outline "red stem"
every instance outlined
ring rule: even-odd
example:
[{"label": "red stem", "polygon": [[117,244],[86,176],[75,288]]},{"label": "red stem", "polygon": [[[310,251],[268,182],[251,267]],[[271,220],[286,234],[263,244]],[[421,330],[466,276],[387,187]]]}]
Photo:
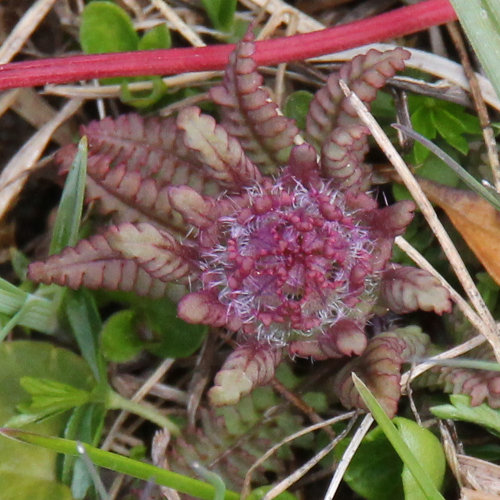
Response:
[{"label": "red stem", "polygon": [[[215,70],[223,69],[227,63],[229,53],[233,50],[234,45],[214,45],[201,48],[182,48],[107,54],[85,55],[11,63],[0,66],[0,90],[11,88],[64,83],[95,78],[147,75],[164,75],[196,71]],[[396,9],[374,17],[351,23],[314,32],[258,42],[255,57],[258,65],[269,65],[314,57],[417,32],[433,26],[456,20],[456,15],[448,0],[426,0],[417,4]]]}]

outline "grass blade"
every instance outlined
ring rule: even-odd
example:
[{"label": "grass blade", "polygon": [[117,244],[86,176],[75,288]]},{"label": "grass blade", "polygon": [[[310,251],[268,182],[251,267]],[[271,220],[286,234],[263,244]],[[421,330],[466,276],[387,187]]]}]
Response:
[{"label": "grass blade", "polygon": [[414,130],[408,127],[398,124],[392,124],[392,127],[403,132],[405,134],[414,139],[424,146],[435,155],[439,158],[451,169],[457,174],[468,187],[491,204],[495,209],[500,211],[500,195],[484,186],[470,174],[465,169],[446,153],[426,138],[419,134]]},{"label": "grass blade", "polygon": [[79,143],[77,153],[73,162],[66,180],[58,210],[53,233],[50,249],[50,254],[54,254],[59,252],[67,246],[71,246],[76,244],[78,240],[78,234],[81,220],[86,182],[87,160],[87,138],[83,136]]},{"label": "grass blade", "polygon": [[498,0],[450,0],[452,5],[467,36],[498,96],[500,96],[500,66],[498,62],[500,59],[500,9]]},{"label": "grass blade", "polygon": [[356,374],[352,372],[353,383],[378,424],[401,459],[411,472],[417,482],[427,498],[430,500],[444,500],[444,498],[439,492],[430,478],[411,451],[406,443],[403,439],[395,426],[387,415],[371,392]]},{"label": "grass blade", "polygon": [[[103,467],[147,481],[152,480],[159,484],[204,500],[212,500],[216,491],[212,485],[183,475],[107,451],[79,442],[61,438],[45,436],[38,434],[17,429],[1,428],[0,434],[6,437],[52,450],[57,452],[75,456],[82,456],[79,447],[83,447],[87,455],[96,466]],[[224,495],[224,500],[239,500],[239,494],[227,490]]]}]

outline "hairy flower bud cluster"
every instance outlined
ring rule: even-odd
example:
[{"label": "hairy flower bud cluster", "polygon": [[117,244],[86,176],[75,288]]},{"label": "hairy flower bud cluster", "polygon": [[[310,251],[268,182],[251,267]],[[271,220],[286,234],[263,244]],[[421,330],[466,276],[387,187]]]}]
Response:
[{"label": "hairy flower bud cluster", "polygon": [[294,338],[322,334],[340,319],[359,316],[356,306],[361,300],[373,300],[373,290],[379,274],[374,268],[372,258],[374,241],[369,228],[356,218],[356,211],[347,210],[343,193],[323,184],[317,188],[308,189],[299,180],[248,189],[249,206],[239,212],[220,220],[225,243],[201,255],[205,262],[202,280],[205,289],[211,290],[215,287],[219,302],[226,306],[230,314],[239,318],[245,333],[256,334],[259,339],[283,344]]}]

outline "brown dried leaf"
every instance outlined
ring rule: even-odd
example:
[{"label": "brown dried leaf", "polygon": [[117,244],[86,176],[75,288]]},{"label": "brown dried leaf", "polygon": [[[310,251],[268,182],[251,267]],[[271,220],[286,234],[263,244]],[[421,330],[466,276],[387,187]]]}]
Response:
[{"label": "brown dried leaf", "polygon": [[500,237],[500,213],[489,203],[474,192],[445,186],[427,179],[419,178],[419,183],[430,201],[441,207],[477,257],[497,284],[500,284]]},{"label": "brown dried leaf", "polygon": [[[487,500],[493,498],[500,499],[500,467],[494,464],[474,457],[463,455],[458,455],[458,460],[462,479],[466,485],[478,491],[469,490],[462,492],[463,498],[476,499],[483,499]],[[465,497],[464,493],[468,494]]]}]

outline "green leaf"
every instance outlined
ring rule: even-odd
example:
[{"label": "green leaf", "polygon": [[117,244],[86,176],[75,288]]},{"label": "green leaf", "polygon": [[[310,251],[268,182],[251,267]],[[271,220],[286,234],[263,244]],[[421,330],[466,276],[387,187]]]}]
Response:
[{"label": "green leaf", "polygon": [[[421,177],[429,179],[451,187],[457,187],[460,182],[459,176],[452,170],[448,166],[445,162],[433,155],[427,157],[422,165],[415,168],[415,174]],[[392,186],[393,194],[396,201],[412,199],[411,195],[405,186],[401,184],[394,183]],[[420,238],[420,231],[418,235]]]},{"label": "green leaf", "polygon": [[451,3],[458,16],[460,22],[486,73],[496,91],[497,94],[500,98],[500,67],[498,63],[500,59],[500,8],[498,0],[451,0]]},{"label": "green leaf", "polygon": [[490,311],[494,311],[498,302],[500,289],[499,285],[498,285],[488,273],[484,272],[476,273],[476,285],[478,290]]},{"label": "green leaf", "polygon": [[[85,452],[96,466],[100,466],[147,481],[152,481],[160,485],[166,486],[195,497],[206,500],[212,500],[216,489],[210,484],[161,468],[91,446],[84,443]],[[27,432],[15,429],[2,428],[0,432],[3,436],[58,452],[78,456],[78,443],[74,441]],[[239,500],[240,494],[226,490],[224,500]]]},{"label": "green leaf", "polygon": [[25,472],[24,467],[21,467],[22,472],[7,472],[0,474],[0,488],[2,500],[61,500],[74,500],[68,487],[59,483],[29,476]]},{"label": "green leaf", "polygon": [[120,311],[110,316],[104,324],[100,335],[102,354],[106,359],[116,362],[124,362],[133,359],[143,348],[144,343],[137,337],[137,316],[134,310],[129,309]]},{"label": "green leaf", "polygon": [[[30,341],[15,341],[0,345],[0,382],[2,386],[0,393],[0,426],[17,414],[16,408],[20,405],[29,403],[30,396],[22,389],[19,381],[23,377],[48,377],[61,383],[71,385],[81,390],[90,390],[95,383],[87,364],[79,357],[70,351],[55,347],[47,343]],[[70,499],[69,490],[56,482],[56,453],[0,438],[0,488],[2,500],[63,499]],[[38,423],[28,424],[27,429],[43,433],[57,435],[62,432],[68,417],[67,415],[59,415]]]},{"label": "green leaf", "polygon": [[[415,130],[424,136],[433,139],[435,138],[437,133],[432,117],[433,109],[430,109],[424,106],[420,106],[411,116],[411,121]],[[417,142],[414,145],[413,151],[414,159],[415,164],[420,164],[428,157],[429,153],[427,149]]]},{"label": "green leaf", "polygon": [[460,394],[450,396],[450,404],[436,406],[431,408],[432,413],[439,418],[465,421],[486,427],[500,434],[500,411],[492,408],[485,403],[474,407],[470,406],[470,396]]},{"label": "green leaf", "polygon": [[475,115],[468,113],[464,107],[452,102],[446,101],[440,101],[440,108],[446,110],[460,121],[464,129],[467,133],[481,135],[481,128],[479,118]]},{"label": "green leaf", "polygon": [[469,144],[468,140],[464,137],[460,135],[450,135],[446,136],[443,134],[441,134],[446,142],[452,147],[461,153],[461,154],[466,155],[469,153]]},{"label": "green leaf", "polygon": [[429,149],[432,153],[445,162],[448,167],[453,170],[468,187],[491,204],[496,210],[500,210],[500,195],[495,191],[491,190],[484,186],[471,175],[449,155],[435,145],[429,140],[410,128],[397,124],[393,124],[392,126],[397,129],[401,130],[408,136],[413,138]]},{"label": "green leaf", "polygon": [[26,292],[19,287],[13,285],[0,277],[0,314],[4,314],[10,317],[0,331],[0,341],[17,325],[24,326],[48,334],[53,333],[57,325],[57,318],[58,300],[44,297],[42,293],[55,290],[49,287],[41,288],[34,294]]},{"label": "green leaf", "polygon": [[67,246],[74,246],[77,242],[82,213],[86,182],[87,160],[87,138],[83,136],[79,143],[77,153],[71,167],[67,177],[58,209],[52,238],[50,248],[50,254],[58,253]]},{"label": "green leaf", "polygon": [[140,40],[138,44],[138,50],[166,49],[170,49],[172,44],[170,31],[166,24],[162,24],[153,28],[144,34]]},{"label": "green leaf", "polygon": [[[370,391],[357,375],[352,373],[353,382],[361,397],[391,444],[399,456],[418,487],[418,493],[425,496],[418,497],[416,492],[412,499],[423,498],[430,500],[445,500],[438,490],[442,485],[443,475],[437,474],[432,476],[428,473],[441,466],[444,474],[445,459],[438,440],[430,449],[432,454],[428,454],[425,447],[418,447],[419,454],[415,455],[410,449],[419,438],[416,432],[409,433],[413,426],[406,425],[403,432],[398,430]],[[426,436],[425,442],[430,442],[431,438]],[[404,489],[407,494],[406,487],[403,476]]]},{"label": "green leaf", "polygon": [[161,357],[172,357],[176,358],[189,356],[195,352],[200,346],[208,330],[207,326],[189,324],[185,322],[177,317],[177,308],[174,303],[166,299],[156,300],[142,301],[138,311],[147,326],[156,337],[156,341],[145,344],[145,348],[154,354]]},{"label": "green leaf", "polygon": [[415,174],[422,177],[438,182],[441,184],[452,187],[457,187],[460,182],[459,176],[452,170],[440,159],[433,155],[428,157],[422,166],[415,169]]},{"label": "green leaf", "polygon": [[20,405],[25,413],[38,413],[42,415],[56,413],[77,407],[87,403],[90,397],[90,393],[70,385],[46,378],[38,378],[26,376],[20,379],[20,384],[26,392],[32,396],[32,399],[28,405]]},{"label": "green leaf", "polygon": [[236,0],[201,0],[204,8],[211,22],[216,29],[227,32],[230,31],[234,21],[234,16],[236,8]]},{"label": "green leaf", "polygon": [[80,43],[84,52],[88,54],[119,52],[133,51],[137,50],[139,42],[139,38],[133,26],[131,19],[125,10],[111,2],[105,1],[93,1],[84,8],[82,15],[80,27]]},{"label": "green leaf", "polygon": [[312,93],[304,90],[300,90],[290,94],[285,101],[284,111],[284,115],[295,120],[298,128],[305,131],[306,123],[306,117],[309,110],[310,104],[314,96]]},{"label": "green leaf", "polygon": [[[99,443],[106,410],[102,404],[96,404],[92,403],[75,408],[71,415],[66,426],[64,436],[66,438],[96,445]],[[87,468],[83,466],[83,460],[79,457],[65,455],[63,459],[61,476],[61,480],[66,484],[71,486],[72,493],[75,500],[84,499],[90,486],[94,483]]]},{"label": "green leaf", "polygon": [[322,413],[327,411],[329,407],[327,397],[324,392],[315,392],[311,391],[303,394],[303,401],[314,409],[317,413]]},{"label": "green leaf", "polygon": [[102,327],[100,316],[92,294],[87,289],[81,289],[76,291],[67,289],[64,298],[64,310],[83,357],[87,362],[92,370],[97,380],[106,380],[105,369],[101,354],[98,350],[98,335]]},{"label": "green leaf", "polygon": [[133,413],[146,419],[157,425],[158,427],[168,429],[172,435],[179,435],[180,431],[177,425],[167,417],[163,415],[154,407],[142,404],[125,398],[109,388],[102,394],[105,391],[97,391],[95,395],[95,401],[103,400],[107,409],[118,409]]},{"label": "green leaf", "polygon": [[[379,426],[366,435],[347,469],[343,478],[352,490],[362,497],[368,500],[403,500],[403,487],[401,479],[403,468],[402,462]],[[340,459],[344,450],[348,443],[343,442],[343,446],[335,450],[335,456]]]},{"label": "green leaf", "polygon": [[16,275],[21,281],[26,281],[27,271],[30,261],[19,249],[15,248],[10,248],[10,258],[12,267]]},{"label": "green leaf", "polygon": [[434,125],[440,134],[444,137],[455,135],[465,132],[465,127],[459,118],[447,110],[440,106],[436,106],[433,113],[432,117]]},{"label": "green leaf", "polygon": [[[433,433],[414,422],[404,418],[398,417],[393,420],[403,440],[421,465],[424,470],[429,476],[431,480],[438,488],[442,488],[446,467],[446,458],[441,444],[438,439]],[[419,487],[419,482],[413,474],[407,464],[403,466],[402,478],[405,500],[425,500],[427,497]]]}]

